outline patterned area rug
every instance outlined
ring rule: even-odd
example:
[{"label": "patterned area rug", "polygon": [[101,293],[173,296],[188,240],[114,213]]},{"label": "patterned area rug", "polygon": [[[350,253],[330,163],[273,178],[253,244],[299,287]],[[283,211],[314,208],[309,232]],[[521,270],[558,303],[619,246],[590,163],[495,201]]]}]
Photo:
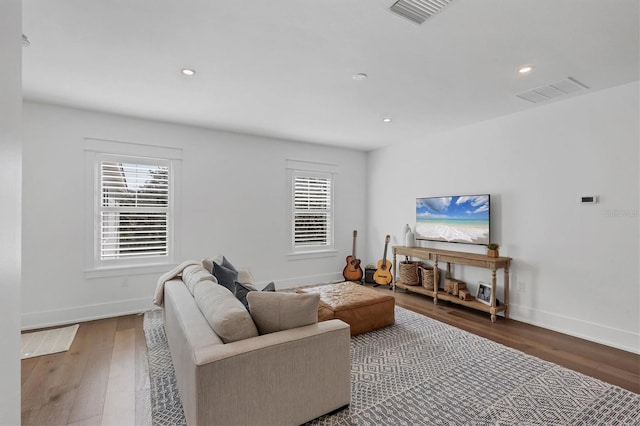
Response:
[{"label": "patterned area rug", "polygon": [[177,385],[174,368],[169,350],[163,322],[163,314],[161,309],[156,309],[145,313],[144,317],[143,326],[147,344],[149,366],[152,426],[182,426],[186,423]]},{"label": "patterned area rug", "polygon": [[[348,408],[312,421],[311,425],[591,425],[640,425],[640,395],[550,363],[396,306],[396,325],[351,338],[352,373],[352,401]],[[161,310],[145,314],[144,326],[149,352],[153,425],[180,425],[185,423],[163,325]]]}]

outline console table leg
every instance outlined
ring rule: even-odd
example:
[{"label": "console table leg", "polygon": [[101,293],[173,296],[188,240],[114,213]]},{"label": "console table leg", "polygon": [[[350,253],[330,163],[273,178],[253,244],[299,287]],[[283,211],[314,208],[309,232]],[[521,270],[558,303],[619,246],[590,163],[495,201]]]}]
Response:
[{"label": "console table leg", "polygon": [[510,303],[509,298],[510,276],[509,268],[509,264],[508,262],[505,266],[503,273],[504,273],[504,290],[505,306],[504,317],[508,319],[509,317],[509,307]]}]

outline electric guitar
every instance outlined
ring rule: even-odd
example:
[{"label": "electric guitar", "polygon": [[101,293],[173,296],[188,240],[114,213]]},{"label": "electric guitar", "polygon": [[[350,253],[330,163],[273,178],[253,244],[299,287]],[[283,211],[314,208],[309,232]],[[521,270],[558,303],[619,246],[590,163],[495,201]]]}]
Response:
[{"label": "electric guitar", "polygon": [[377,285],[387,285],[392,282],[391,267],[392,267],[391,262],[387,261],[386,257],[387,253],[388,244],[390,240],[390,236],[388,234],[385,239],[385,244],[383,258],[377,262],[377,269],[374,275],[374,280]]},{"label": "electric guitar", "polygon": [[363,276],[363,272],[360,266],[361,260],[356,258],[356,244],[357,230],[353,230],[353,242],[352,255],[346,256],[346,265],[343,271],[343,277],[348,281],[361,281]]}]

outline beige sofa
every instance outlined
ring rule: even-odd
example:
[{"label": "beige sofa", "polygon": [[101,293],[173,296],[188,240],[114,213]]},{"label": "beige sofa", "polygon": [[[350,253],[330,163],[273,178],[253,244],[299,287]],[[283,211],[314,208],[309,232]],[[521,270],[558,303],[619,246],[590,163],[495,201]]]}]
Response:
[{"label": "beige sofa", "polygon": [[[213,299],[218,300],[223,291],[231,295],[226,288],[221,290],[213,277],[200,271],[191,275],[189,286],[179,277],[166,281],[163,288],[165,328],[185,415],[188,425],[295,425],[303,423],[350,404],[350,341],[349,325],[339,320],[333,320],[260,335],[226,343],[214,331],[203,311],[201,301],[195,297],[206,291],[217,292]],[[222,305],[222,309],[233,309]]]}]

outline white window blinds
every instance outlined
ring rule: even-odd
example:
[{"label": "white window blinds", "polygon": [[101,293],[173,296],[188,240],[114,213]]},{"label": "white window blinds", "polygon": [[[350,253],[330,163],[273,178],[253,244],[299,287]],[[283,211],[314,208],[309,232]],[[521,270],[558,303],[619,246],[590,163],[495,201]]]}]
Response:
[{"label": "white window blinds", "polygon": [[101,261],[156,257],[165,257],[169,255],[170,175],[170,168],[168,162],[161,160],[150,160],[143,162],[138,159],[128,159],[124,161],[99,160],[99,168],[100,200],[99,204],[100,236],[99,256]]},{"label": "white window blinds", "polygon": [[294,175],[293,184],[294,247],[299,248],[305,247],[332,246],[332,180],[330,175],[324,176],[306,175],[301,173]]}]

